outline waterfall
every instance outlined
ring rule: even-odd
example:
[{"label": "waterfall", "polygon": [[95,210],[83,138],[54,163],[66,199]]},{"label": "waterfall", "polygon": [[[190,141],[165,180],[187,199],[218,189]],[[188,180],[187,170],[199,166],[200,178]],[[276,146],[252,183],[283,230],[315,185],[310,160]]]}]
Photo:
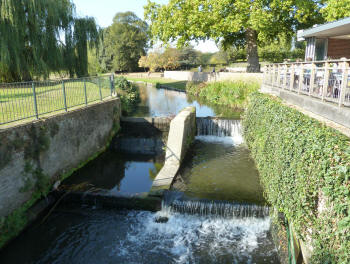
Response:
[{"label": "waterfall", "polygon": [[260,205],[240,203],[232,203],[224,201],[193,200],[187,199],[183,197],[180,198],[181,194],[172,192],[167,192],[164,197],[162,204],[162,210],[167,216],[173,212],[184,214],[196,215],[205,216],[214,216],[226,218],[245,218],[249,217],[256,218],[260,218],[269,216],[269,207]]},{"label": "waterfall", "polygon": [[218,142],[237,145],[243,143],[242,129],[240,120],[212,118],[207,117],[207,118],[196,118],[197,126],[197,134],[196,138],[199,140],[211,142]]},{"label": "waterfall", "polygon": [[197,118],[197,135],[200,136],[208,136],[231,137],[242,137],[241,121],[239,120],[222,119],[214,118]]}]

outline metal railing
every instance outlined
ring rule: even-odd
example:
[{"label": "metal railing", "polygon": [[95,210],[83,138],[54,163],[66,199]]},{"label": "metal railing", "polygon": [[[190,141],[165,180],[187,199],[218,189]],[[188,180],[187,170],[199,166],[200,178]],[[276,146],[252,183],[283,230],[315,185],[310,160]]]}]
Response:
[{"label": "metal railing", "polygon": [[104,77],[90,77],[75,79],[57,80],[39,81],[15,83],[4,83],[0,84],[0,125],[9,123],[30,118],[34,118],[38,119],[42,115],[58,111],[67,111],[71,108],[90,104],[90,103],[103,100],[112,96],[115,92],[113,75]]},{"label": "metal railing", "polygon": [[350,107],[350,77],[349,64],[350,60],[329,60],[327,61],[306,62],[286,63],[266,65],[264,73],[263,84],[276,88],[302,94],[328,102],[336,104],[340,107]]}]

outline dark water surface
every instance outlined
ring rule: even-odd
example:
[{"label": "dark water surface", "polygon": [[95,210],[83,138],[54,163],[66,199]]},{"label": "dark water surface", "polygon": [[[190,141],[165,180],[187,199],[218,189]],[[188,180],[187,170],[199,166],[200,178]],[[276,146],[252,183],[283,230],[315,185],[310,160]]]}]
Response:
[{"label": "dark water surface", "polygon": [[91,188],[109,190],[110,193],[116,195],[131,195],[139,193],[148,192],[157,173],[162,167],[164,160],[164,156],[158,156],[130,154],[121,153],[112,150],[108,150],[100,155],[95,159],[91,161],[82,168],[76,172],[62,183],[64,185],[69,189],[75,186],[80,185],[83,190],[87,190]]}]

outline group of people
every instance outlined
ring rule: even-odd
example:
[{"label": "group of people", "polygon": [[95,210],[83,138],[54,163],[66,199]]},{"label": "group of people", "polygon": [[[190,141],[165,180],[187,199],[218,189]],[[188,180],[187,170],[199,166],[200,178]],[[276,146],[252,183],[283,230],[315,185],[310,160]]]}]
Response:
[{"label": "group of people", "polygon": [[[201,64],[198,68],[198,72],[202,72],[202,66]],[[212,69],[212,73],[215,73],[215,65]]]}]

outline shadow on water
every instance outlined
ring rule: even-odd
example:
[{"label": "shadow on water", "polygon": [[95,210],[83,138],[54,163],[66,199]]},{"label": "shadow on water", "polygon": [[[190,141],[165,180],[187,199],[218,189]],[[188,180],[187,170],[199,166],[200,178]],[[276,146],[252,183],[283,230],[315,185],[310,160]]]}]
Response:
[{"label": "shadow on water", "polygon": [[67,189],[83,183],[89,188],[93,187],[99,189],[108,190],[111,194],[118,195],[130,195],[149,191],[153,181],[154,175],[162,166],[165,158],[161,155],[156,156],[156,155],[127,154],[118,152],[110,149],[100,155],[95,159],[76,172],[62,183]]}]

